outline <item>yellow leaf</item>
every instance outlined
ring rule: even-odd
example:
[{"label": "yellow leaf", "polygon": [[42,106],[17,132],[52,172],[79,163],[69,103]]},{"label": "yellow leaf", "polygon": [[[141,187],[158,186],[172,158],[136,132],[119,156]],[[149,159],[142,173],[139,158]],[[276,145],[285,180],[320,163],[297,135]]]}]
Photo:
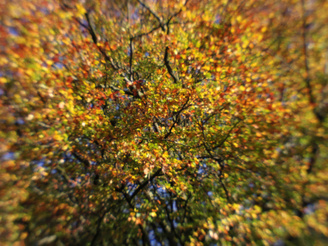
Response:
[{"label": "yellow leaf", "polygon": [[86,11],[82,4],[78,3],[76,6],[78,14],[81,16],[85,14],[86,12]]},{"label": "yellow leaf", "polygon": [[156,217],[157,216],[156,212],[150,212],[149,216],[150,215],[152,217]]},{"label": "yellow leaf", "polygon": [[233,143],[233,144],[237,149],[239,146],[237,143]]},{"label": "yellow leaf", "polygon": [[2,84],[7,83],[7,79],[3,77],[1,77],[0,80],[0,84],[2,83],[4,83]]}]

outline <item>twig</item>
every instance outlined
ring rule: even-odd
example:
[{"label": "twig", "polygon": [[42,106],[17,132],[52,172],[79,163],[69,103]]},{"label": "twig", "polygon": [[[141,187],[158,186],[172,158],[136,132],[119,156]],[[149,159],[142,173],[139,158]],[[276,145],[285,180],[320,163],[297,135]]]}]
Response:
[{"label": "twig", "polygon": [[235,129],[235,128],[239,123],[241,120],[237,121],[229,131],[224,139],[217,145],[212,148],[212,150],[216,150],[218,148],[222,146],[229,137],[233,129]]}]

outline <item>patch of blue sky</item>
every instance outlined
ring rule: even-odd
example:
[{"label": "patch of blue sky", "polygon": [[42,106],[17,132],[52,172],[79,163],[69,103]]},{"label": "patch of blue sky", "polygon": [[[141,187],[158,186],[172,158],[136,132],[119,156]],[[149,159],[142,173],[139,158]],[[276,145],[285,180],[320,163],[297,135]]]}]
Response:
[{"label": "patch of blue sky", "polygon": [[9,27],[9,32],[10,34],[15,36],[19,36],[19,33],[15,27]]},{"label": "patch of blue sky", "polygon": [[1,161],[5,161],[14,160],[16,159],[15,153],[13,152],[6,152],[3,156],[2,154]]},{"label": "patch of blue sky", "polygon": [[16,120],[16,124],[21,125],[25,124],[25,121],[22,119],[20,118]]}]

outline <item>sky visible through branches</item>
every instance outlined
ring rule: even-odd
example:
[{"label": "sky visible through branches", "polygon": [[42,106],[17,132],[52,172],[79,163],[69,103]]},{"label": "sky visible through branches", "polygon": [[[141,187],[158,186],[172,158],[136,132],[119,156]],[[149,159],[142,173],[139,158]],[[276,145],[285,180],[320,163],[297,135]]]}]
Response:
[{"label": "sky visible through branches", "polygon": [[0,210],[0,245],[261,245],[325,245],[328,239],[327,141],[328,89],[328,3],[323,0],[244,0],[89,0],[59,0],[4,0],[0,5]]}]

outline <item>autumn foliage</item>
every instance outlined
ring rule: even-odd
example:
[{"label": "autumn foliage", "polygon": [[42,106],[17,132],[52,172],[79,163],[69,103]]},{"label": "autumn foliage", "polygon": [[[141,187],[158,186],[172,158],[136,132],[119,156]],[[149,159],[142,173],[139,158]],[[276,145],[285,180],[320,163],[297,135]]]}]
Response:
[{"label": "autumn foliage", "polygon": [[324,245],[328,238],[328,25],[328,2],[323,0],[176,0],[92,0],[88,1],[40,0],[5,0],[0,3],[0,161],[0,245]]}]

